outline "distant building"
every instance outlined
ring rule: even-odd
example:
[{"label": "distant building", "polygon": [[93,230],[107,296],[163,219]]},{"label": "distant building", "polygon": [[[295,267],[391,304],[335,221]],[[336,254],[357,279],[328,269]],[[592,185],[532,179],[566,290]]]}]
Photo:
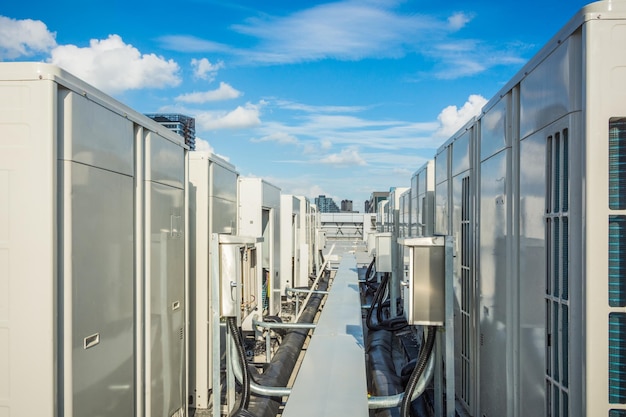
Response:
[{"label": "distant building", "polygon": [[320,213],[339,213],[340,209],[339,208],[332,198],[328,198],[324,195],[318,195],[320,196],[315,198],[315,203]]},{"label": "distant building", "polygon": [[383,192],[372,192],[369,200],[365,202],[365,213],[376,213],[378,205],[380,201],[388,200],[389,196],[389,191]]},{"label": "distant building", "polygon": [[342,200],[341,203],[341,212],[353,212],[353,201],[351,200]]},{"label": "distant building", "polygon": [[149,117],[168,129],[178,134],[184,138],[185,142],[191,150],[195,150],[195,119],[191,117],[180,114],[145,114]]}]

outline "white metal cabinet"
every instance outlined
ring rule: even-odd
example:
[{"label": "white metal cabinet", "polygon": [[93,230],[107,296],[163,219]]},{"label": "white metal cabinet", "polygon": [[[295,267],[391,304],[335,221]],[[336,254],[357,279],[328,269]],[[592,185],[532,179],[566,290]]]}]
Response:
[{"label": "white metal cabinet", "polygon": [[102,415],[102,410],[107,410],[107,415],[134,416],[135,375],[134,370],[134,324],[133,203],[134,186],[132,177],[65,160],[61,175],[65,180],[64,195],[61,201],[65,216],[63,231],[64,241],[63,254],[63,292],[64,320],[63,331],[66,335],[64,347],[65,372],[71,372],[71,379],[65,381],[66,389],[65,401],[72,405],[65,408],[76,416]]},{"label": "white metal cabinet", "polygon": [[146,404],[147,413],[154,416],[171,416],[185,409],[186,399],[184,395],[186,383],[185,330],[185,311],[186,307],[185,290],[185,194],[183,186],[186,182],[184,156],[182,149],[175,144],[152,132],[147,135],[146,148],[146,196],[145,200],[146,214],[146,277],[145,281],[146,301],[145,325],[146,357],[148,366],[146,368],[146,384],[150,383],[149,398]]},{"label": "white metal cabinet", "polygon": [[215,249],[211,247],[211,237],[213,233],[228,234],[236,234],[237,216],[237,183],[239,175],[235,167],[215,155],[205,152],[189,152],[190,203],[189,208],[190,268],[190,301],[189,384],[190,406],[199,409],[208,409],[213,370],[211,359],[214,351],[210,325],[215,321],[211,314],[210,252]]},{"label": "white metal cabinet", "polygon": [[[13,417],[32,416],[144,416],[147,412],[145,405],[153,387],[145,381],[144,368],[151,366],[144,357],[145,342],[141,329],[145,324],[144,217],[145,183],[144,160],[154,167],[174,164],[176,173],[169,185],[178,184],[181,197],[177,202],[182,212],[186,203],[184,197],[185,147],[181,138],[55,66],[37,63],[1,63],[0,68],[0,307],[0,414],[7,413]],[[177,158],[164,160],[144,156],[144,142],[151,133],[158,132],[166,147],[174,147]],[[179,384],[175,394],[180,400],[178,415],[186,413],[184,384]],[[176,254],[181,280],[185,278],[185,253]],[[184,307],[182,303],[178,327],[184,326]],[[178,366],[178,373],[184,373],[184,366]]]}]

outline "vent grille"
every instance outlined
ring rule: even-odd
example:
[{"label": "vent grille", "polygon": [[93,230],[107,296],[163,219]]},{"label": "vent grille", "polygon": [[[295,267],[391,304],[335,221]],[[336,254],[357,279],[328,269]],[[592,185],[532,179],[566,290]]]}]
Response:
[{"label": "vent grille", "polygon": [[612,118],[609,122],[609,208],[615,210],[621,210],[626,209],[626,118]]},{"label": "vent grille", "polygon": [[461,226],[460,235],[461,247],[460,251],[461,259],[461,304],[460,308],[461,318],[461,358],[460,362],[461,374],[459,397],[470,407],[471,403],[471,325],[472,317],[471,310],[473,294],[473,284],[471,270],[471,261],[470,250],[471,246],[470,235],[470,179],[468,175],[462,179],[461,220]]},{"label": "vent grille", "polygon": [[546,336],[546,409],[549,415],[555,417],[564,417],[569,415],[569,339],[570,332],[569,305],[569,187],[569,158],[568,129],[563,129],[546,138],[546,177],[547,181],[545,226],[546,236],[546,280],[545,284],[546,318],[545,326]]},{"label": "vent grille", "polygon": [[609,402],[613,404],[626,404],[626,313],[609,313]]},{"label": "vent grille", "polygon": [[609,265],[608,277],[609,281],[609,305],[612,307],[626,307],[626,216],[609,216],[609,251],[608,253]]}]

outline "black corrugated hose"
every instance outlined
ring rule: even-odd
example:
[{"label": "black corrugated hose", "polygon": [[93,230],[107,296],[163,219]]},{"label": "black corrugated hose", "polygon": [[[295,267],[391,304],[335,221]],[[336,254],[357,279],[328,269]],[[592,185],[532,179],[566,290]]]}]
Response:
[{"label": "black corrugated hose", "polygon": [[[368,329],[373,330],[386,330],[397,331],[403,329],[408,325],[404,317],[400,316],[384,320],[382,315],[383,303],[383,298],[385,290],[388,284],[390,274],[386,272],[372,300],[370,308],[367,313],[366,322]],[[377,323],[372,323],[372,315],[375,309],[376,311]]]},{"label": "black corrugated hose", "polygon": [[228,329],[235,343],[239,362],[240,361],[242,369],[242,390],[238,408],[234,408],[232,414],[231,412],[230,417],[257,417],[247,410],[250,399],[250,375],[247,367],[247,363],[244,349],[242,336],[237,325],[235,317],[227,317],[227,323]]},{"label": "black corrugated hose", "polygon": [[406,386],[404,395],[401,404],[401,411],[400,415],[403,417],[409,417],[409,411],[411,403],[411,397],[419,379],[425,368],[434,346],[436,331],[436,326],[430,326],[428,329],[428,334],[425,345],[420,353],[419,358]]}]

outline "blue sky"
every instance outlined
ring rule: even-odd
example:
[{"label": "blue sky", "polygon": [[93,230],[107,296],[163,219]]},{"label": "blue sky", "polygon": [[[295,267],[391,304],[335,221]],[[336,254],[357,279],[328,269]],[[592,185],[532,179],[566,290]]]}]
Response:
[{"label": "blue sky", "polygon": [[102,2],[60,0],[53,2],[4,1],[0,3],[0,61],[39,61],[55,63],[142,113],[178,112],[195,117],[199,147],[227,158],[243,176],[259,176],[280,187],[284,193],[315,197],[322,193],[337,200],[351,199],[359,212],[372,191],[384,191],[393,186],[409,186],[411,174],[435,154],[436,149],[488,100],[587,2],[578,0],[528,0],[524,2],[389,0],[304,1],[198,0],[159,1],[110,0]]}]

